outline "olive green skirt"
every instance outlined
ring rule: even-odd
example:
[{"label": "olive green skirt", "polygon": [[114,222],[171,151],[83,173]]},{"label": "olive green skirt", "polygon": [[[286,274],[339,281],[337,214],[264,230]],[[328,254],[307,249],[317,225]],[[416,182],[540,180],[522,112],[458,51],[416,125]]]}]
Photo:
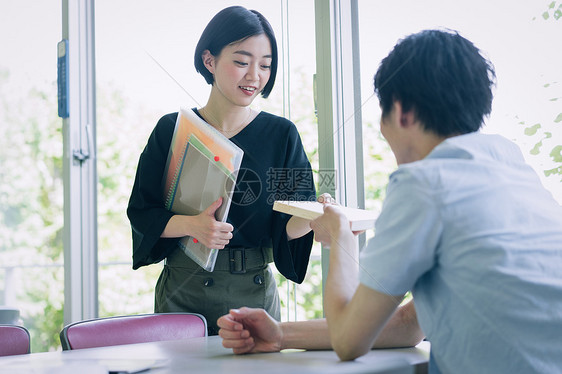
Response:
[{"label": "olive green skirt", "polygon": [[180,312],[190,312],[202,314],[207,321],[209,335],[218,335],[217,319],[228,313],[230,309],[244,307],[264,308],[275,320],[280,320],[280,303],[276,283],[268,263],[273,260],[271,248],[248,248],[234,251],[227,249],[219,251],[214,271],[210,272],[206,271],[184,254],[179,247],[167,258],[162,272],[157,282],[155,293],[155,313]]}]

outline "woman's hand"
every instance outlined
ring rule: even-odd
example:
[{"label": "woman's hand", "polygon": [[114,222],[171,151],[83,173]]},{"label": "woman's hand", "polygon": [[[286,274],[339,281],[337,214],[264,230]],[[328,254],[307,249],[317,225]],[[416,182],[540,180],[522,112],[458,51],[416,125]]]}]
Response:
[{"label": "woman's hand", "polygon": [[195,217],[194,223],[190,228],[190,236],[191,236],[208,248],[219,249],[223,249],[229,242],[232,237],[233,226],[229,223],[217,221],[215,218],[215,213],[222,203],[222,198],[219,198],[214,202],[205,210]]},{"label": "woman's hand", "polygon": [[222,203],[222,197],[214,202],[204,211],[198,215],[194,216],[178,215],[174,215],[168,222],[160,237],[166,238],[190,236],[208,248],[219,249],[223,249],[229,242],[232,237],[233,226],[230,223],[220,222],[215,219],[215,213]]},{"label": "woman's hand", "polygon": [[334,198],[328,193],[324,193],[319,196],[318,195],[317,201],[321,203],[328,204],[335,204],[337,205],[335,198]]}]

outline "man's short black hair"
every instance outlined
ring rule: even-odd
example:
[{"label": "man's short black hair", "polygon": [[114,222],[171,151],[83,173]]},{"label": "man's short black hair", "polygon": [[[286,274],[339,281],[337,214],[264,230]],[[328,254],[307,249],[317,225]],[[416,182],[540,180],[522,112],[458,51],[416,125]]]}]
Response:
[{"label": "man's short black hair", "polygon": [[249,10],[240,6],[232,6],[222,10],[214,16],[204,30],[196,47],[194,61],[196,70],[202,75],[209,84],[213,84],[214,80],[213,76],[204,65],[202,59],[202,55],[205,50],[209,50],[213,56],[219,56],[224,47],[233,43],[238,42],[255,35],[265,34],[270,41],[272,52],[272,59],[270,67],[270,77],[262,92],[262,97],[267,98],[271,91],[275,81],[278,63],[278,56],[276,39],[272,27],[264,16],[255,10]]},{"label": "man's short black hair", "polygon": [[399,101],[404,111],[413,110],[417,120],[421,122],[425,129],[441,136],[459,135],[476,131],[483,125],[485,116],[490,115],[493,95],[491,90],[495,83],[494,67],[471,42],[461,36],[457,32],[446,30],[426,30],[401,39],[388,56],[383,59],[374,78],[375,92],[379,98],[383,119],[391,111],[394,101]]}]

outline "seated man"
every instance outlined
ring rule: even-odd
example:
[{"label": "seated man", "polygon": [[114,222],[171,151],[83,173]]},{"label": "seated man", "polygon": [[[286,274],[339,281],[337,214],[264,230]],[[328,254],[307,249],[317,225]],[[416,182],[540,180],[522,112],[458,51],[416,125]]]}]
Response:
[{"label": "seated man", "polygon": [[562,368],[560,345],[562,323],[562,208],[542,186],[535,172],[526,164],[518,147],[503,137],[478,133],[491,108],[495,74],[492,66],[472,43],[453,32],[431,30],[412,35],[400,41],[382,62],[375,76],[375,89],[382,109],[381,130],[400,166],[390,177],[383,209],[376,223],[376,235],[360,253],[360,270],[357,263],[356,241],[347,221],[334,207],[326,206],[324,215],[310,223],[318,240],[330,244],[330,262],[325,295],[327,323],[310,321],[264,327],[264,313],[255,310],[241,309],[219,319],[224,346],[234,348],[235,353],[274,350],[286,347],[331,345],[342,360],[350,360],[364,354],[380,339],[401,345],[409,337],[412,345],[421,337],[416,323],[399,324],[396,309],[407,291],[412,290],[419,326],[431,342],[430,373],[555,373]]}]

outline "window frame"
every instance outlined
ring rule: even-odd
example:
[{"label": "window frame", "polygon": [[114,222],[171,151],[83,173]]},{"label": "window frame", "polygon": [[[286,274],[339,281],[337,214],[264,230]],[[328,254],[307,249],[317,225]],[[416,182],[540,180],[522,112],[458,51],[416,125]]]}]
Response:
[{"label": "window frame", "polygon": [[64,194],[64,232],[63,236],[64,256],[64,324],[68,324],[76,321],[98,317],[97,240],[97,191],[95,69],[94,14],[94,0],[62,0],[62,38],[68,40],[68,80],[69,118],[63,118],[63,172]]},{"label": "window frame", "polygon": [[[315,0],[316,59],[315,99],[318,117],[319,193],[330,193],[340,204],[353,207],[365,208],[363,161],[360,70],[359,54],[358,0]],[[329,250],[322,246],[322,280],[324,289],[329,263]],[[364,245],[365,235],[361,234],[357,245]],[[335,179],[329,176],[335,172]]]}]

